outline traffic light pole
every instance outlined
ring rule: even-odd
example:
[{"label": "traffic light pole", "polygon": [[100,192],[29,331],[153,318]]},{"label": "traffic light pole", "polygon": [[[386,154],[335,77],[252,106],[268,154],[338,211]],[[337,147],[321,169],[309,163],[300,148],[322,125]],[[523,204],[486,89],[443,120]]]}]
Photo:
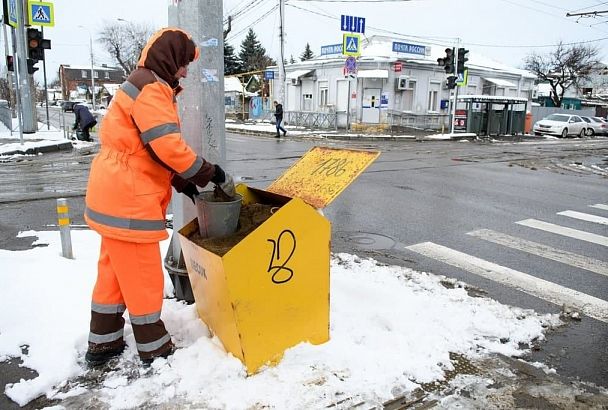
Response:
[{"label": "traffic light pole", "polygon": [[[455,118],[456,107],[457,103],[458,89],[458,84],[454,89],[454,97],[452,103],[450,117],[451,121],[450,122],[450,134],[454,134]],[[460,41],[458,38],[457,41],[454,53],[454,74],[458,75],[457,69],[458,63],[458,56]]]},{"label": "traffic light pole", "polygon": [[16,52],[15,57],[16,65],[15,72],[17,75],[17,80],[16,82],[20,99],[20,109],[22,116],[20,123],[20,134],[21,144],[23,144],[23,138],[22,133],[35,133],[37,129],[34,114],[34,107],[31,93],[30,80],[28,73],[27,63],[28,55],[26,45],[25,23],[24,10],[24,1],[16,0],[17,22],[17,27],[13,30],[16,34]]}]

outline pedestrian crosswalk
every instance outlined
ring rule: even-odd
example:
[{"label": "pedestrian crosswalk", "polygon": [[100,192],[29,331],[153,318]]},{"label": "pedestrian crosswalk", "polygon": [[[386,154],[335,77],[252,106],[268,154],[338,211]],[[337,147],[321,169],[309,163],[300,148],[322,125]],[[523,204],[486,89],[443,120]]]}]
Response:
[{"label": "pedestrian crosswalk", "polygon": [[[523,272],[432,242],[424,242],[405,247],[410,251],[515,289],[560,306],[565,305],[570,306],[590,317],[608,323],[608,301],[535,276],[530,273]],[[534,241],[488,229],[480,229],[465,233],[469,236],[542,258],[548,259],[602,276],[603,281],[608,275],[608,261],[596,259]],[[539,231],[560,235],[562,239],[571,239],[608,247],[608,237],[594,233],[534,219],[527,219],[515,222],[518,225],[536,229],[529,234]],[[598,215],[569,210],[558,212],[557,215],[573,218],[587,224],[595,223],[605,227],[608,218]],[[608,210],[608,205],[602,204],[588,205],[598,210]]]}]

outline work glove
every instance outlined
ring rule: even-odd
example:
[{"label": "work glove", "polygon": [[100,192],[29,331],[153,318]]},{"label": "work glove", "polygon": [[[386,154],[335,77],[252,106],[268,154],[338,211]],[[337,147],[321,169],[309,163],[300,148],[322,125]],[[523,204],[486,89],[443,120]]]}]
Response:
[{"label": "work glove", "polygon": [[211,181],[217,186],[228,196],[232,198],[236,195],[234,181],[232,177],[223,170],[220,166],[216,164],[215,167],[215,174]]},{"label": "work glove", "polygon": [[195,204],[195,198],[199,193],[198,189],[194,183],[188,183],[185,187],[181,194],[183,194],[187,196],[192,200],[193,204]]}]

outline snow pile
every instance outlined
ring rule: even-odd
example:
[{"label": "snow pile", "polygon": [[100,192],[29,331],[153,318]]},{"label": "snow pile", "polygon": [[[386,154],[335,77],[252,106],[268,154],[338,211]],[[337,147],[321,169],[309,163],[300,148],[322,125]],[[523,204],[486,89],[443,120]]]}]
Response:
[{"label": "snow pile", "polygon": [[[543,328],[558,324],[557,318],[503,305],[490,299],[469,297],[463,288],[448,289],[441,284],[440,277],[395,266],[385,266],[347,254],[333,255],[331,263],[331,340],[326,344],[315,346],[304,343],[289,349],[276,367],[268,367],[248,378],[241,362],[225,352],[220,342],[197,317],[195,307],[173,300],[165,300],[162,317],[179,349],[167,360],[159,359],[147,370],[139,365],[130,325],[124,328],[128,346],[114,372],[109,372],[99,386],[88,392],[79,384],[64,382],[86,373],[82,360],[87,342],[91,290],[94,283],[99,239],[95,233],[85,230],[72,232],[75,260],[62,259],[59,232],[24,232],[22,236],[39,236],[38,244],[50,244],[25,251],[0,251],[0,279],[4,285],[0,308],[0,358],[21,357],[25,366],[35,369],[40,377],[6,386],[6,394],[21,405],[44,393],[55,398],[92,394],[113,408],[130,408],[163,404],[232,409],[259,407],[294,408],[319,408],[350,398],[379,403],[391,398],[393,389],[412,390],[420,383],[442,378],[444,369],[451,369],[449,351],[474,356],[492,352],[520,356],[519,344],[543,337]],[[27,354],[22,353],[21,345],[29,345]]]}]

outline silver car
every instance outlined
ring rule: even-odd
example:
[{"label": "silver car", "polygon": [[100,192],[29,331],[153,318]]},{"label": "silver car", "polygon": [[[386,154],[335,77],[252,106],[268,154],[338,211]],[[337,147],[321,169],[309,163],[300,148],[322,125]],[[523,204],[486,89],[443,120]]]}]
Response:
[{"label": "silver car", "polygon": [[579,115],[561,114],[552,114],[547,117],[535,123],[533,129],[534,135],[552,135],[559,136],[564,138],[570,135],[573,135],[583,137],[587,134],[587,123]]},{"label": "silver car", "polygon": [[586,122],[588,127],[586,134],[587,136],[600,135],[604,135],[608,134],[608,124],[605,120],[600,117],[594,117],[580,116]]}]

